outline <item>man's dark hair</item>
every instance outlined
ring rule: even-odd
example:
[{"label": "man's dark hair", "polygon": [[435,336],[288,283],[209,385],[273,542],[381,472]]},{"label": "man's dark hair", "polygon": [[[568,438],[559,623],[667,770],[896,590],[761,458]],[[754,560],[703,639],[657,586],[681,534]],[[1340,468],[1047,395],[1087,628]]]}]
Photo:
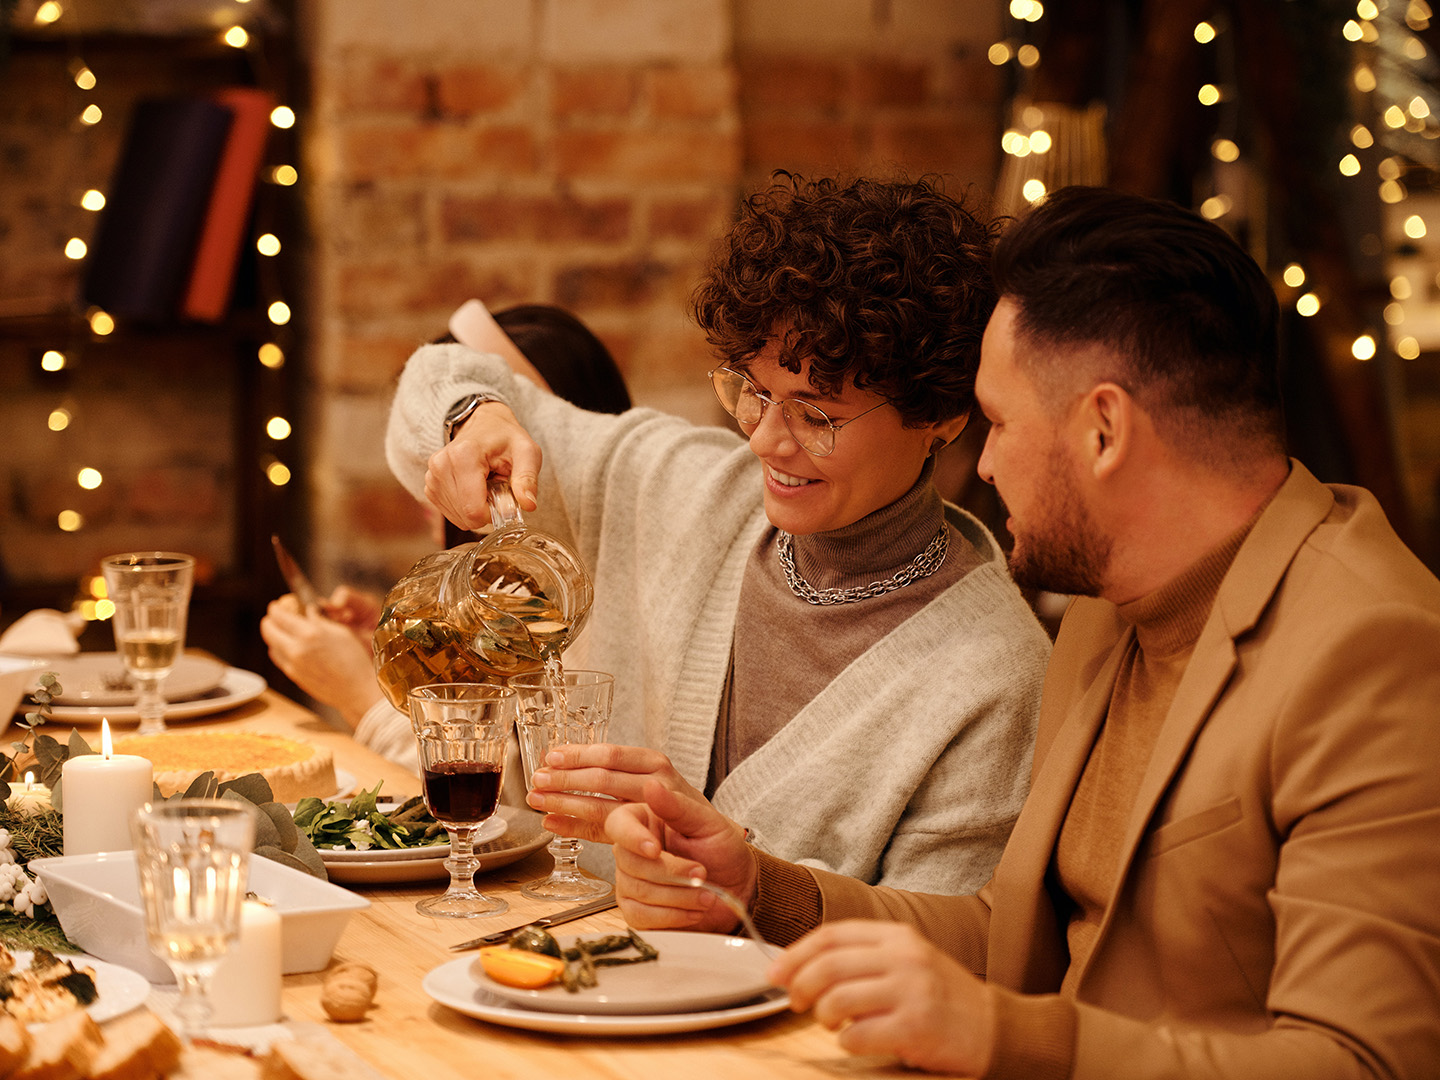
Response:
[{"label": "man's dark hair", "polygon": [[1257,264],[1224,230],[1176,204],[1100,188],[1068,187],[1056,191],[1003,233],[991,264],[999,294],[1017,304],[1016,331],[1023,344],[1022,362],[1045,377],[1064,382],[1064,372],[1046,370],[1047,346],[1081,347],[1098,344],[1119,357],[1120,370],[1092,373],[1118,383],[1153,413],[1174,418],[1179,434],[1218,427],[1283,446],[1283,418],[1278,371],[1278,304],[1274,291]]},{"label": "man's dark hair", "polygon": [[632,404],[624,379],[612,355],[600,339],[578,318],[563,308],[547,304],[522,304],[494,312],[494,319],[543,376],[555,394],[592,412],[619,413],[628,410]]},{"label": "man's dark hair", "polygon": [[813,180],[778,172],[771,186],[747,198],[692,299],[697,321],[724,362],[743,365],[777,335],[783,334],[780,363],[794,373],[808,360],[810,385],[823,394],[838,394],[850,383],[888,398],[907,425],[915,426],[969,413],[983,332],[997,298],[987,268],[997,229],[993,221],[938,190],[933,181]]}]

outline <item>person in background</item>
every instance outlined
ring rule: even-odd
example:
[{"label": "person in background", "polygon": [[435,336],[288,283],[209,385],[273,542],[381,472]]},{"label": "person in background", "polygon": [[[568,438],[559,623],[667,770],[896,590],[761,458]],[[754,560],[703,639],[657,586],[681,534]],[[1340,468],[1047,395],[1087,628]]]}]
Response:
[{"label": "person in background", "polygon": [[[988,266],[995,225],[927,182],[803,180],[784,175],[748,199],[697,290],[694,312],[719,356],[710,384],[744,435],[639,408],[615,417],[585,412],[515,376],[504,362],[457,346],[421,347],[402,372],[391,414],[386,452],[401,483],[467,529],[484,520],[487,477],[506,475],[528,520],[570,542],[592,573],[595,587],[586,665],[616,675],[610,743],[587,748],[582,783],[558,787],[540,769],[529,801],[552,831],[600,842],[610,801],[567,790],[631,800],[650,777],[698,797],[702,792],[770,852],[866,880],[955,893],[985,881],[1023,800],[1048,639],[1011,581],[996,541],[975,518],[943,502],[932,483],[933,454],[961,432],[970,414],[981,333],[995,301]],[[587,848],[599,871],[609,849]]]},{"label": "person in background", "polygon": [[[272,600],[259,626],[274,663],[312,699],[333,708],[362,744],[418,772],[416,745],[409,718],[394,709],[384,697],[375,676],[372,640],[380,615],[380,598],[341,584],[321,607],[304,611],[293,593]],[[516,372],[584,407],[602,412],[621,412],[630,407],[630,398],[618,366],[604,344],[575,316],[561,308],[542,304],[518,305],[490,314],[479,301],[470,300],[453,314],[445,341],[463,340],[471,347],[504,356]],[[446,526],[443,546],[450,547],[474,539],[474,534]]]},{"label": "person in background", "polygon": [[978,470],[996,486],[1010,514],[1016,580],[1076,595],[1059,631],[1045,686],[1031,793],[993,878],[977,895],[944,898],[876,888],[772,858],[701,801],[650,783],[644,803],[616,808],[606,825],[615,846],[620,905],[630,926],[733,930],[736,917],[685,882],[697,874],[738,894],[770,939],[790,945],[769,975],[857,1054],[894,1054],[913,1066],[983,1078],[1139,1078],[1428,1077],[1440,1062],[1440,779],[1440,583],[1401,543],[1368,491],[1322,484],[1284,450],[1277,364],[1278,302],[1262,271],[1222,229],[1175,205],[1095,188],[1057,190],[1001,238],[994,263],[1001,300],[986,332],[976,396],[993,425]]}]

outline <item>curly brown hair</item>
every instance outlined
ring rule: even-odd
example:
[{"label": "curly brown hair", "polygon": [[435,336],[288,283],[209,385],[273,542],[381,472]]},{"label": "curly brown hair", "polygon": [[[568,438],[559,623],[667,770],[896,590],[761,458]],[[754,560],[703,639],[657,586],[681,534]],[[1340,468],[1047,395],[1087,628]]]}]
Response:
[{"label": "curly brown hair", "polygon": [[738,221],[723,240],[693,298],[695,317],[724,363],[744,364],[778,334],[783,334],[779,363],[794,373],[809,361],[808,381],[820,393],[837,394],[848,384],[877,393],[891,401],[907,426],[917,426],[969,413],[984,327],[997,301],[988,266],[1000,223],[940,191],[936,180],[812,180],[782,171],[773,174],[771,186],[744,199]]}]

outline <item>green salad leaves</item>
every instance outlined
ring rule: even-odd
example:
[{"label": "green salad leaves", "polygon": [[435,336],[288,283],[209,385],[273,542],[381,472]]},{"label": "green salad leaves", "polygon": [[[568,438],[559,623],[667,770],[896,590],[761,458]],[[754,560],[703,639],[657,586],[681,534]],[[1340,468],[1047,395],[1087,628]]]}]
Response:
[{"label": "green salad leaves", "polygon": [[349,800],[326,802],[312,796],[299,801],[293,814],[294,823],[309,839],[316,849],[371,850],[389,850],[445,844],[449,842],[447,831],[430,815],[421,796],[413,797],[398,805],[381,810],[378,796],[383,782]]}]

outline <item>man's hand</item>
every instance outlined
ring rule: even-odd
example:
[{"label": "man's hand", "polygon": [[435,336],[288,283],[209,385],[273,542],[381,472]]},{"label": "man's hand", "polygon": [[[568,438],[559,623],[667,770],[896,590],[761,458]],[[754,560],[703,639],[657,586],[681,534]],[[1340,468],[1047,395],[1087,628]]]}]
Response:
[{"label": "man's hand", "polygon": [[[703,797],[678,772],[666,756],[648,748],[607,744],[569,744],[552,749],[547,755],[543,766],[533,773],[527,802],[532,808],[547,814],[542,827],[559,835],[603,843],[608,842],[605,832],[606,817],[614,808],[614,801],[640,802],[646,780],[655,780],[667,789],[703,802]],[[577,792],[593,793],[607,798],[590,797]]]},{"label": "man's hand", "polygon": [[992,989],[924,939],[911,925],[868,920],[848,920],[822,926],[786,950],[770,967],[771,980],[789,991],[793,1011],[813,1010],[815,1019],[829,1030],[838,1030],[840,1044],[852,1054],[895,1056],[912,1067],[976,1077],[988,1070],[993,1054],[995,1011]]},{"label": "man's hand", "polygon": [[747,908],[754,901],[756,886],[755,856],[744,838],[744,831],[701,797],[670,790],[654,778],[644,782],[640,802],[622,804],[611,811],[604,831],[613,848],[616,868],[616,895],[627,924],[638,929],[679,929],[730,933],[738,925],[735,915],[712,894],[688,884],[696,876],[731,891]]},{"label": "man's hand", "polygon": [[453,440],[428,460],[424,487],[426,499],[458,527],[474,530],[490,524],[491,518],[487,503],[487,480],[492,473],[507,476],[519,507],[524,511],[535,511],[542,452],[508,407],[500,402],[487,402],[479,406],[458,429]]}]

